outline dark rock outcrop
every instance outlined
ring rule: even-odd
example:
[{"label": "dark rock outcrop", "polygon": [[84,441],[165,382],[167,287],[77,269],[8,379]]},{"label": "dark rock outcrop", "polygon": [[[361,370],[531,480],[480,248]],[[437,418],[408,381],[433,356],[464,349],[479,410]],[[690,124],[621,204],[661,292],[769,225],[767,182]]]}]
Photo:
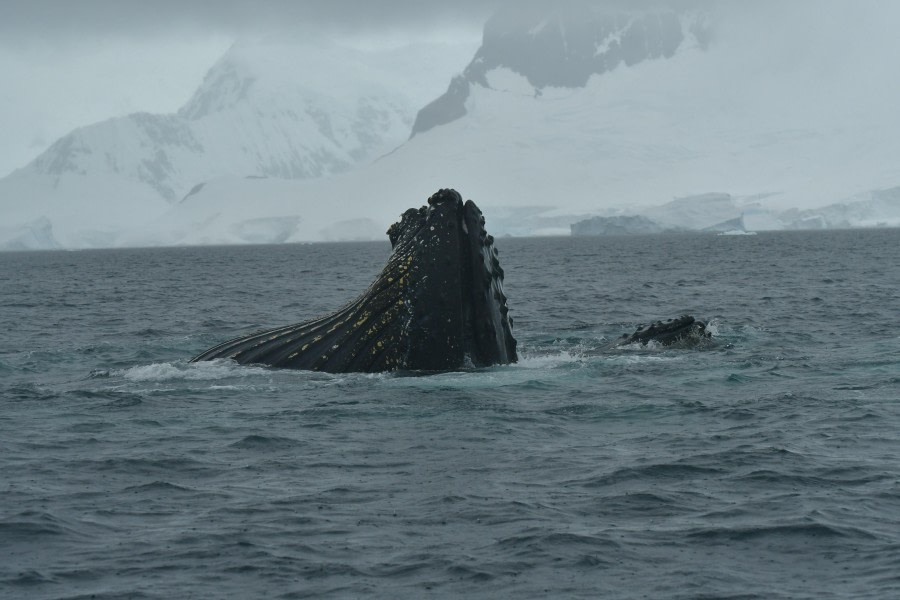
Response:
[{"label": "dark rock outcrop", "polygon": [[571,0],[560,2],[512,2],[493,15],[485,25],[481,47],[463,73],[453,78],[446,93],[419,111],[410,137],[460,118],[466,114],[465,103],[474,84],[489,88],[486,74],[496,68],[504,67],[524,76],[539,95],[541,88],[548,87],[584,88],[591,76],[608,72],[622,65],[632,66],[647,60],[671,58],[689,36],[704,48],[710,38],[709,30],[692,10],[699,3],[607,2],[600,5]]}]

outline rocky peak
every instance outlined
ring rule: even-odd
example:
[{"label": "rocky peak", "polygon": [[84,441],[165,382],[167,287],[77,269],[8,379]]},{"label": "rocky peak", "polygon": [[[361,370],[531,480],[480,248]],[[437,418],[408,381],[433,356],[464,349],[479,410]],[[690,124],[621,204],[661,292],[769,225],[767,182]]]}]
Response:
[{"label": "rocky peak", "polygon": [[493,15],[485,25],[482,44],[463,73],[452,80],[447,92],[419,112],[412,131],[412,136],[466,115],[465,103],[472,85],[490,88],[486,74],[494,69],[505,68],[524,76],[538,94],[543,87],[583,88],[592,76],[602,74],[623,65],[629,67],[647,60],[671,58],[688,40],[704,49],[710,40],[710,29],[703,24],[697,3],[618,2],[614,0],[599,4],[573,0],[549,4],[545,2],[510,3]]},{"label": "rocky peak", "polygon": [[195,92],[186,105],[179,110],[179,115],[187,119],[198,119],[231,107],[246,98],[249,90],[256,80],[256,76],[249,72],[237,61],[229,53],[219,60],[207,73],[201,85]]}]

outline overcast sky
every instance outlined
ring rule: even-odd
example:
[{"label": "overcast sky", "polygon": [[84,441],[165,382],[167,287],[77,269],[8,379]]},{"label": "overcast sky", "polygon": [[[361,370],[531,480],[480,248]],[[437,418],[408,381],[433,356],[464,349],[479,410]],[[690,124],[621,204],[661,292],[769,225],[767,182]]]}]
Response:
[{"label": "overcast sky", "polygon": [[56,139],[76,127],[136,111],[173,112],[189,98],[207,70],[236,40],[269,37],[306,40],[321,36],[354,40],[361,44],[394,44],[425,39],[444,41],[478,40],[482,26],[498,2],[477,0],[0,0],[0,132],[0,177],[26,164]]},{"label": "overcast sky", "polygon": [[209,31],[235,35],[256,31],[295,31],[328,29],[345,32],[393,29],[439,29],[451,24],[469,25],[479,28],[496,3],[491,0],[142,0],[1,0],[0,35],[5,39],[9,36],[57,37],[62,36],[109,35],[113,36],[168,35],[178,30]]}]

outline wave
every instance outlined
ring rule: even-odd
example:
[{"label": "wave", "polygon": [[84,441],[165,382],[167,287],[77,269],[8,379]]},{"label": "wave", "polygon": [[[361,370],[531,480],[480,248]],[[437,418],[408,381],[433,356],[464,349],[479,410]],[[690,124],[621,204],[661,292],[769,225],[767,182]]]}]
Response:
[{"label": "wave", "polygon": [[91,459],[86,458],[69,462],[67,468],[89,472],[112,473],[120,473],[132,476],[161,476],[165,477],[175,473],[194,477],[207,474],[216,474],[220,472],[219,468],[213,463],[204,462],[183,456],[160,456],[153,458],[132,456]]},{"label": "wave", "polygon": [[57,581],[53,577],[33,569],[30,569],[19,572],[14,576],[0,581],[8,585],[30,587],[50,583],[54,583]]},{"label": "wave", "polygon": [[18,401],[28,401],[32,400],[44,402],[58,398],[59,394],[53,393],[46,390],[42,387],[32,383],[16,385],[3,390],[3,396],[9,400]]},{"label": "wave", "polygon": [[818,487],[827,488],[837,486],[866,486],[871,484],[892,480],[891,476],[882,472],[868,471],[863,467],[853,469],[847,468],[824,470],[819,470],[812,474],[807,470],[802,473],[784,473],[768,469],[760,469],[732,478],[736,481],[742,481],[763,484],[770,488],[776,485],[781,485],[787,487]]},{"label": "wave", "polygon": [[40,515],[35,519],[7,520],[0,522],[0,534],[5,540],[10,541],[18,539],[30,540],[36,537],[49,535],[54,536],[72,533],[74,530],[55,518],[51,518],[47,515]]},{"label": "wave", "polygon": [[562,366],[578,365],[583,363],[585,357],[583,353],[576,350],[561,350],[547,353],[533,353],[519,352],[519,361],[508,366],[511,368],[526,369],[539,369],[554,368]]},{"label": "wave", "polygon": [[271,374],[271,371],[262,367],[244,366],[225,360],[215,360],[196,363],[174,362],[168,362],[137,366],[122,370],[111,371],[109,375],[120,377],[130,381],[141,382],[163,382],[181,380],[193,381],[206,380],[218,380],[236,377],[246,377]]},{"label": "wave", "polygon": [[234,443],[230,444],[231,447],[243,449],[258,450],[268,450],[289,449],[304,445],[307,443],[292,438],[254,434],[255,435],[249,435]]},{"label": "wave", "polygon": [[130,493],[156,493],[160,492],[171,493],[188,493],[192,494],[197,493],[197,490],[170,483],[162,480],[158,480],[151,483],[141,485],[125,487],[123,491]]},{"label": "wave", "polygon": [[720,475],[724,473],[726,469],[715,467],[704,467],[686,464],[674,463],[660,463],[637,467],[628,467],[617,469],[610,473],[575,482],[584,488],[600,488],[618,484],[628,481],[635,481],[648,482],[653,481],[701,479]]},{"label": "wave", "polygon": [[698,529],[691,531],[686,534],[690,538],[713,542],[720,541],[748,541],[763,538],[781,538],[787,540],[794,538],[851,538],[859,540],[876,540],[877,536],[863,529],[845,526],[841,527],[810,520],[806,522],[735,527],[714,527]]},{"label": "wave", "polygon": [[9,542],[14,541],[33,542],[37,538],[64,536],[71,537],[89,537],[96,534],[102,537],[115,528],[104,524],[89,520],[63,518],[47,511],[27,510],[11,516],[0,521],[0,542]]}]

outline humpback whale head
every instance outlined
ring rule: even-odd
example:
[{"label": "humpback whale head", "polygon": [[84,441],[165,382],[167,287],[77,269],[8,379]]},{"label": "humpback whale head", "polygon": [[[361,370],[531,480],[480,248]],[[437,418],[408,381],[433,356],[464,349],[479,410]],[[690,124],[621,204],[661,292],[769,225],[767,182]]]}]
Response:
[{"label": "humpback whale head", "polygon": [[492,238],[485,230],[485,218],[471,199],[464,203],[456,190],[442,189],[428,199],[427,206],[407,210],[387,232],[394,251],[385,271],[400,274],[403,280],[404,296],[409,308],[405,327],[410,334],[407,367],[426,370],[453,369],[465,364],[480,366],[511,363],[517,360],[516,341],[512,335],[512,324],[502,286],[504,276]]},{"label": "humpback whale head", "polygon": [[483,214],[471,200],[464,202],[455,190],[439,190],[421,209],[408,209],[388,231],[393,250],[386,266],[367,291],[347,306],[325,317],[262,332],[225,342],[193,358],[193,362],[227,357],[243,364],[262,364],[277,367],[335,372],[409,370],[440,371],[516,362],[516,344],[502,287],[503,275],[492,237],[485,232]]},{"label": "humpback whale head", "polygon": [[611,346],[622,346],[636,344],[646,347],[651,341],[663,346],[671,346],[677,344],[695,345],[711,338],[711,334],[707,329],[707,324],[687,314],[664,322],[658,321],[647,326],[640,326],[632,335],[625,334]]}]

